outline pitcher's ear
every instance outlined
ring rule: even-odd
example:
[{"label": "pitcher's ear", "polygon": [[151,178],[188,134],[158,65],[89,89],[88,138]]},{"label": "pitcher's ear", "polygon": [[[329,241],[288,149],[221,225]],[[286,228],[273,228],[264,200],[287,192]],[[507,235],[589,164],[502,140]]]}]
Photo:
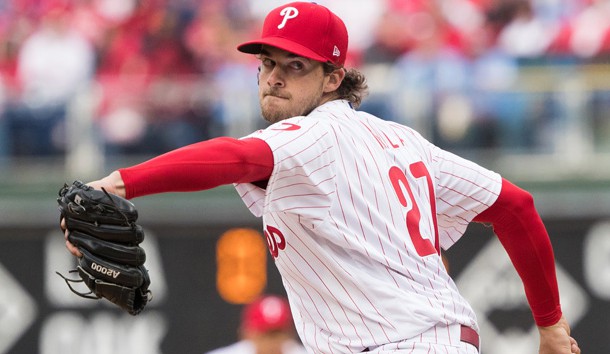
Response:
[{"label": "pitcher's ear", "polygon": [[325,76],[327,76],[327,81],[324,88],[324,92],[326,93],[336,91],[340,86],[344,78],[345,78],[346,72],[344,68],[338,68]]}]

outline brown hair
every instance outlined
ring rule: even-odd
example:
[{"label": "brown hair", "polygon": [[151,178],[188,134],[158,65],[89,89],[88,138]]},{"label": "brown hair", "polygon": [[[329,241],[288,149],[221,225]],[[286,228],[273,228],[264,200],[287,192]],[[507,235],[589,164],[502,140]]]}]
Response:
[{"label": "brown hair", "polygon": [[365,75],[353,68],[348,70],[344,68],[340,68],[330,63],[324,63],[323,67],[326,74],[329,74],[338,69],[345,70],[346,74],[339,88],[335,91],[338,99],[344,99],[350,102],[354,108],[358,108],[362,102],[363,98],[368,94],[368,87]]}]

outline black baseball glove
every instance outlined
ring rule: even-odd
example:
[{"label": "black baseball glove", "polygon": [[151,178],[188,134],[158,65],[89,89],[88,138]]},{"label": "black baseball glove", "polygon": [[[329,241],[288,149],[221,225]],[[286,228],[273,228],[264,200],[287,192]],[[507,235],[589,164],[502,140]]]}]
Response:
[{"label": "black baseball glove", "polygon": [[[57,199],[61,216],[65,221],[69,241],[79,249],[83,256],[78,259],[77,269],[69,272],[79,274],[80,279],[69,279],[58,273],[66,282],[72,292],[82,297],[94,299],[104,298],[124,309],[134,316],[140,313],[152,297],[149,287],[150,279],[144,264],[146,258],[144,250],[138,245],[144,240],[144,232],[136,222],[138,214],[134,204],[127,200],[104,190],[97,190],[76,180],[72,185],[65,185],[61,188]],[[73,282],[83,282],[91,291],[87,293],[76,291],[72,286]]]}]

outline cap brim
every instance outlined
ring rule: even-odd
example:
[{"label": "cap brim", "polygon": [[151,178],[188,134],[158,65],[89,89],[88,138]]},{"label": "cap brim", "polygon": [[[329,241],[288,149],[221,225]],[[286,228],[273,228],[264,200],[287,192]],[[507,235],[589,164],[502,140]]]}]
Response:
[{"label": "cap brim", "polygon": [[236,48],[243,53],[256,54],[260,54],[263,45],[272,46],[292,53],[300,56],[322,62],[329,62],[326,58],[318,54],[306,47],[287,39],[280,37],[270,37],[243,43]]}]

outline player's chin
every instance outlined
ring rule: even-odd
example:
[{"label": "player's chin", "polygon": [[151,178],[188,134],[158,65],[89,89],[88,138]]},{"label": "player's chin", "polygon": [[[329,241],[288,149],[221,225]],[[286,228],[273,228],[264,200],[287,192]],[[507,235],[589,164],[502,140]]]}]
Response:
[{"label": "player's chin", "polygon": [[271,123],[275,123],[280,121],[291,117],[287,110],[284,106],[275,104],[261,104],[261,111],[263,118],[267,121]]}]

